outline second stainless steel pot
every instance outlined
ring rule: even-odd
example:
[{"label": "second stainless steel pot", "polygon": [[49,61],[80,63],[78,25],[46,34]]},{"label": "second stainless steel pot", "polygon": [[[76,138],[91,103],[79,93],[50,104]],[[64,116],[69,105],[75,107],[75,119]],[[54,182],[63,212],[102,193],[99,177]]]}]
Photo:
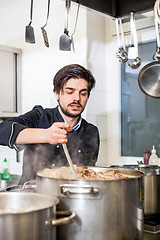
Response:
[{"label": "second stainless steel pot", "polygon": [[147,215],[155,215],[160,214],[160,200],[159,202],[160,196],[160,167],[156,166],[144,165],[143,166],[139,166],[138,169],[144,172],[145,172],[144,183],[144,214]]},{"label": "second stainless steel pot", "polygon": [[115,167],[139,170],[145,173],[144,178],[144,215],[146,216],[151,215],[155,215],[160,214],[160,200],[159,202],[160,196],[160,166],[149,165],[145,165],[141,164],[142,165],[120,165],[122,166],[115,165],[111,166],[111,168]]},{"label": "second stainless steel pot", "polygon": [[[143,208],[143,173],[135,170],[117,169],[115,170],[119,172],[135,175],[135,178],[129,179],[124,179],[108,181],[98,180],[72,180],[56,179],[38,176],[36,180],[37,184],[37,191],[43,193],[57,196],[61,200],[57,209],[74,211],[77,217],[70,225],[58,227],[57,232],[57,240],[80,240],[85,239],[90,240],[94,239],[105,240],[123,240],[121,239],[138,240],[143,239],[143,219],[144,215]],[[106,168],[91,167],[95,171],[105,171],[108,169]]]},{"label": "second stainless steel pot", "polygon": [[0,239],[3,240],[9,239],[8,240],[56,240],[56,230],[55,226],[62,224],[66,224],[72,221],[73,217],[74,217],[74,213],[71,214],[71,216],[59,219],[56,219],[56,206],[59,202],[58,198],[52,196],[48,196],[43,194],[23,192],[11,192],[7,193],[3,192],[5,193],[0,193]]}]

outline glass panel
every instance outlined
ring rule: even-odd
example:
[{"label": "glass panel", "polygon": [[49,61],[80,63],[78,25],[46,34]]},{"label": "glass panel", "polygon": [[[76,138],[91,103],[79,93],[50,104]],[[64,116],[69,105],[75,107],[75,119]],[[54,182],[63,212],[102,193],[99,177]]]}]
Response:
[{"label": "glass panel", "polygon": [[151,150],[153,145],[155,145],[157,152],[157,154],[160,158],[160,99],[151,98],[143,93],[140,89],[138,83],[138,75],[142,67],[148,63],[153,61],[152,57],[156,50],[156,46],[155,42],[151,42],[147,43],[139,44],[139,56],[142,60],[142,64],[140,68],[136,69],[132,69],[128,66],[128,62],[121,64],[121,156],[136,156],[141,157],[146,149]]}]

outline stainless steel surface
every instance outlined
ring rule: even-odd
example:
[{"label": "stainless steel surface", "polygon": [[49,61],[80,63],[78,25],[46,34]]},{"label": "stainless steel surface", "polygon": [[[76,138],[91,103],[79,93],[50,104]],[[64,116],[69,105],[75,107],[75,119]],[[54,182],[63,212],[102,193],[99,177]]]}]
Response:
[{"label": "stainless steel surface", "polygon": [[159,202],[160,196],[160,171],[159,173],[160,168],[151,166],[145,167],[139,167],[140,170],[145,172],[146,174],[144,178],[144,211],[145,215],[151,215],[160,213],[160,200]]},{"label": "stainless steel surface", "polygon": [[138,83],[141,90],[146,94],[151,97],[156,98],[160,98],[160,62],[154,61],[156,62],[152,62],[144,66],[139,73],[138,78]]},{"label": "stainless steel surface", "polygon": [[36,192],[36,181],[35,180],[26,182],[22,185],[13,185],[9,186],[4,189],[5,192],[17,192],[21,191],[28,192]]},{"label": "stainless steel surface", "polygon": [[160,200],[159,202],[160,196],[160,167],[151,165],[135,165],[134,168],[142,171],[145,173],[144,182],[144,214],[147,215],[152,215],[160,213]]},{"label": "stainless steel surface", "polygon": [[[0,239],[3,240],[9,239],[10,240],[46,240],[55,239],[56,232],[54,227],[52,228],[46,228],[45,223],[46,219],[55,218],[56,210],[56,206],[59,201],[56,197],[44,195],[43,194],[20,192],[11,192],[9,193],[0,193],[0,208],[3,212],[7,211],[12,213],[0,214]],[[23,213],[23,209],[26,211]]]},{"label": "stainless steel surface", "polygon": [[[138,176],[136,178],[107,181],[95,180],[70,180],[54,179],[37,176],[37,191],[42,193],[55,195],[61,200],[57,208],[61,210],[67,210],[75,212],[77,216],[74,222],[67,226],[62,226],[57,228],[57,239],[62,240],[80,240],[85,239],[90,240],[94,239],[105,240],[116,240],[128,239],[127,240],[143,239],[143,232],[144,224],[143,220],[144,216],[143,207],[143,173],[129,169],[116,169],[116,171]],[[95,171],[105,171],[109,168],[90,167]]]},{"label": "stainless steel surface", "polygon": [[[159,166],[151,165],[123,165],[119,167],[125,167],[131,169],[139,170],[145,173],[144,180],[144,213],[147,217],[147,215],[152,215],[159,214],[160,212],[160,200],[159,202],[160,196],[160,168]],[[118,167],[116,164],[115,167]],[[114,166],[110,166],[113,167],[114,167]]]}]

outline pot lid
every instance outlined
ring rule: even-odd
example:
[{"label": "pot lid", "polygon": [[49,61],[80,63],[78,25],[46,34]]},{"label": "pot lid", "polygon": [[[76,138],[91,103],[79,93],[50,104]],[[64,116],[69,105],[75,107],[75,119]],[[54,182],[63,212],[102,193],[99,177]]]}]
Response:
[{"label": "pot lid", "polygon": [[155,62],[157,61],[153,62],[152,62],[144,66],[139,73],[138,78],[138,83],[141,90],[146,94],[151,97],[156,98],[160,98],[160,62]]}]

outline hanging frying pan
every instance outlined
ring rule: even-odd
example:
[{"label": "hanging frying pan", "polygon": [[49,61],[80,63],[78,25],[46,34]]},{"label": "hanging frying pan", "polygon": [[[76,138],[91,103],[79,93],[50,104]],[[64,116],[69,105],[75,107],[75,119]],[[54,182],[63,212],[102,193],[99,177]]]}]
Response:
[{"label": "hanging frying pan", "polygon": [[154,98],[160,98],[160,57],[159,50],[160,48],[159,43],[160,45],[159,40],[158,24],[155,18],[155,24],[157,43],[157,50],[153,57],[154,61],[155,59],[156,61],[150,63],[144,66],[139,73],[138,78],[138,83],[141,90],[147,95]]},{"label": "hanging frying pan", "polygon": [[138,76],[138,83],[141,90],[146,94],[151,97],[156,98],[160,98],[160,62],[154,61],[144,66],[141,70]]}]

